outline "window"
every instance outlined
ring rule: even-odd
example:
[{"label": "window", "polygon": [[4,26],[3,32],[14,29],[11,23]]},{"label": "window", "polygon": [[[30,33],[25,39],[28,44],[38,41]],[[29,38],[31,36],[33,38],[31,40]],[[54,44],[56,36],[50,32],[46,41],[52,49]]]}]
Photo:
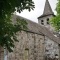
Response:
[{"label": "window", "polygon": [[50,51],[46,49],[45,51],[48,52]]},{"label": "window", "polygon": [[41,24],[44,25],[44,20],[41,20]]},{"label": "window", "polygon": [[7,49],[4,48],[4,60],[7,60]]},{"label": "window", "polygon": [[24,56],[24,60],[28,60],[29,50],[30,49],[25,49]]},{"label": "window", "polygon": [[49,24],[49,18],[47,18],[47,24]]}]

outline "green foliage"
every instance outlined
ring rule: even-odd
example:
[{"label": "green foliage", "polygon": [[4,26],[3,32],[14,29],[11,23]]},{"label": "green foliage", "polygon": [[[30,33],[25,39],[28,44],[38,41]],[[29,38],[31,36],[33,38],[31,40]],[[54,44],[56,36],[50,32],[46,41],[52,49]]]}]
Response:
[{"label": "green foliage", "polygon": [[11,20],[11,16],[14,12],[15,11],[16,11],[15,7],[16,9],[17,7],[17,12],[19,12],[19,13],[25,9],[28,9],[29,11],[34,8],[34,4],[32,0],[1,0],[0,3],[0,45],[3,47],[7,48],[9,52],[10,52],[14,51],[12,49],[13,46],[14,48],[14,41],[18,41],[16,37],[16,34],[17,32],[23,30],[21,29],[26,29],[27,27],[26,26],[27,24],[25,20],[20,20],[18,18],[16,24],[13,24]]},{"label": "green foliage", "polygon": [[51,23],[53,27],[55,27],[56,32],[57,31],[60,31],[60,0],[56,0],[58,1],[56,9],[56,13],[57,12],[56,16],[51,19]]},{"label": "green foliage", "polygon": [[13,51],[12,48],[13,46],[14,48],[14,41],[18,41],[16,37],[16,34],[17,32],[25,29],[26,31],[27,27],[27,24],[25,20],[18,20],[18,18],[16,24],[13,24],[12,21],[10,21],[6,19],[5,21],[2,20],[1,22],[5,24],[0,24],[0,45],[6,47],[10,53],[11,52]]}]

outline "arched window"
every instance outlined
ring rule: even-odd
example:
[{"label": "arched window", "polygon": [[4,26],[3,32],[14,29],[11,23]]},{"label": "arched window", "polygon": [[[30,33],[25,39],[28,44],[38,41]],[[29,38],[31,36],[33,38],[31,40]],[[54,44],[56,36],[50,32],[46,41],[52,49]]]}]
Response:
[{"label": "arched window", "polygon": [[44,25],[44,20],[41,20],[41,24]]},{"label": "arched window", "polygon": [[47,18],[47,24],[49,24],[49,18]]},{"label": "arched window", "polygon": [[26,48],[24,54],[24,60],[28,60],[29,54],[29,49]]},{"label": "arched window", "polygon": [[7,54],[8,52],[6,48],[4,48],[4,60],[7,60]]}]

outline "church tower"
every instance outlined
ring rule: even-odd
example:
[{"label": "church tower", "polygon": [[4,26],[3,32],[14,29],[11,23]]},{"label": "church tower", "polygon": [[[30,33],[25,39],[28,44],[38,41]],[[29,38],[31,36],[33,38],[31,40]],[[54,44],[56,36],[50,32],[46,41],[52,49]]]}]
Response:
[{"label": "church tower", "polygon": [[47,27],[48,29],[52,29],[50,24],[49,21],[53,16],[55,16],[51,8],[50,4],[48,0],[46,0],[44,10],[42,15],[38,17],[38,23],[43,26]]},{"label": "church tower", "polygon": [[[50,19],[55,16],[50,5],[49,1],[47,0],[46,0],[44,10],[42,15],[38,17],[38,23],[42,26],[47,27],[54,35],[55,37],[56,35],[56,31],[55,33],[54,29],[49,22]],[[48,57],[49,55],[50,58],[55,57],[56,53],[58,57],[59,54],[59,52],[58,45],[54,42],[49,39],[49,38],[45,37],[45,52],[46,56],[44,57]],[[47,59],[46,58],[46,60],[47,60]],[[48,58],[48,60],[49,60],[49,59]]]}]

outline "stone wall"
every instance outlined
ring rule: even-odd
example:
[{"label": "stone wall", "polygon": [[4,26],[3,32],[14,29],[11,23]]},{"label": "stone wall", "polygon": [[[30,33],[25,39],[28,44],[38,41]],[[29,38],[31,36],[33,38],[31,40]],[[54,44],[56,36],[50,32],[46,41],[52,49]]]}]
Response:
[{"label": "stone wall", "polygon": [[[8,53],[8,59],[6,60],[43,60],[44,58],[44,36],[33,33],[27,32],[21,31],[23,32],[19,32],[17,33],[17,37],[19,41],[20,42],[15,42],[15,47],[13,52],[12,53]],[[25,53],[26,52],[28,53]]]},{"label": "stone wall", "polygon": [[56,58],[56,55],[58,59],[59,57],[59,47],[57,43],[51,40],[47,37],[45,37],[45,56],[48,58],[52,58],[52,59]]}]

